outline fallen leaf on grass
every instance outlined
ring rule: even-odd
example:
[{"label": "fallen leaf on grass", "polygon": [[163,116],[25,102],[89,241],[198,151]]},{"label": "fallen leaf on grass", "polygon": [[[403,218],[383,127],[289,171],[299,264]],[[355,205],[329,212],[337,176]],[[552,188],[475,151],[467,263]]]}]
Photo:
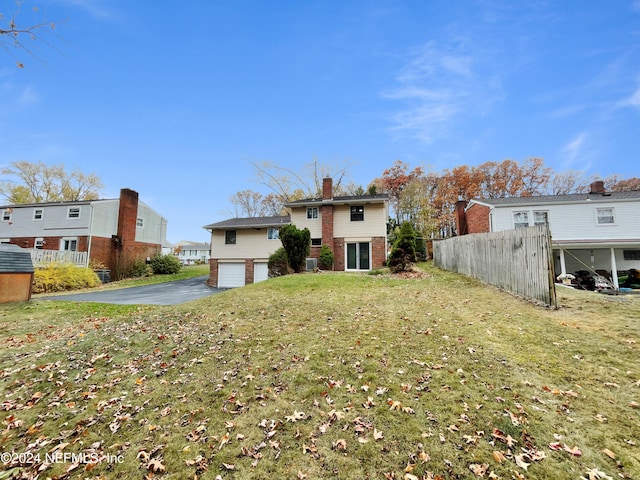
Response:
[{"label": "fallen leaf on grass", "polygon": [[616,459],[616,457],[615,453],[610,450],[605,448],[601,451],[610,458],[614,460]]},{"label": "fallen leaf on grass", "polygon": [[148,462],[147,467],[148,470],[153,473],[164,473],[166,469],[165,468],[165,467],[160,460],[156,459],[153,459]]},{"label": "fallen leaf on grass", "polygon": [[485,463],[486,464],[471,464],[469,465],[469,469],[477,476],[484,477],[485,474],[489,467],[489,465]]},{"label": "fallen leaf on grass", "polygon": [[515,458],[514,456],[517,465],[521,468],[525,470],[527,470],[527,469],[530,464],[524,460],[524,454],[520,454],[522,455],[515,455]]},{"label": "fallen leaf on grass", "polygon": [[613,478],[612,477],[607,475],[603,472],[595,468],[591,469],[589,469],[586,473],[586,477],[581,476],[580,479],[583,480],[613,480]]}]

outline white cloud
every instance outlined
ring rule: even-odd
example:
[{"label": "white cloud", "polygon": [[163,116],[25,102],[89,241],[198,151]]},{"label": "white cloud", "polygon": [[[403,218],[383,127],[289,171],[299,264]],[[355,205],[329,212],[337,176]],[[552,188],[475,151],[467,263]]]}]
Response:
[{"label": "white cloud", "polygon": [[500,82],[496,82],[494,78],[478,71],[480,67],[462,44],[447,46],[440,46],[431,42],[426,45],[410,60],[396,77],[396,85],[382,94],[384,98],[403,103],[398,112],[392,116],[393,130],[400,133],[429,143],[438,138],[445,136],[453,124],[465,115],[482,115],[488,107],[496,100]]},{"label": "white cloud", "polygon": [[564,169],[570,169],[576,166],[579,161],[582,167],[584,167],[582,160],[583,154],[586,144],[588,138],[588,134],[584,132],[581,132],[562,147],[560,156],[563,162]]},{"label": "white cloud", "polygon": [[635,92],[631,95],[626,102],[627,105],[635,107],[640,109],[640,85]]}]

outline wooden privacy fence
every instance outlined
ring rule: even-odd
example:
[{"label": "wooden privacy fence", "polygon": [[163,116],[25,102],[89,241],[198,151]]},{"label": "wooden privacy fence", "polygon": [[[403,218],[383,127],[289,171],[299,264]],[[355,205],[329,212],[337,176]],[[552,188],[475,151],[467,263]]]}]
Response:
[{"label": "wooden privacy fence", "polygon": [[476,278],[486,283],[532,300],[541,302],[548,306],[557,307],[555,290],[550,232],[547,225],[530,227],[492,233],[470,234],[433,242],[434,266]]}]

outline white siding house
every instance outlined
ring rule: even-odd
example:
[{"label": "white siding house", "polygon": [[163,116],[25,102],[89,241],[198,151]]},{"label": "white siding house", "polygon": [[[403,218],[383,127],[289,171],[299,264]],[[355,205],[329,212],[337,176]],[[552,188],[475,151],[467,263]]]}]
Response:
[{"label": "white siding house", "polygon": [[467,233],[477,233],[484,230],[480,225],[488,225],[488,231],[495,232],[544,223],[548,223],[552,238],[556,274],[570,273],[582,270],[608,274],[617,288],[618,284],[617,272],[640,268],[640,191],[605,193],[601,182],[593,182],[590,193],[579,194],[471,200],[465,210]]}]

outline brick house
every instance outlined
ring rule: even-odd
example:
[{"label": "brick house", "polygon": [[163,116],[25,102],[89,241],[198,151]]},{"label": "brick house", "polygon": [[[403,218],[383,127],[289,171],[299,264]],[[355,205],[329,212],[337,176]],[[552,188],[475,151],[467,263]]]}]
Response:
[{"label": "brick house", "polygon": [[35,263],[51,261],[68,261],[84,266],[94,263],[102,264],[112,272],[111,279],[119,279],[126,275],[135,259],[146,259],[160,252],[166,236],[167,220],[138,199],[138,193],[129,189],[122,189],[119,198],[81,201],[40,203],[0,206],[0,243],[8,243],[32,250]]},{"label": "brick house", "polygon": [[290,223],[301,229],[308,228],[311,234],[310,258],[317,258],[322,245],[328,245],[334,253],[334,271],[364,271],[382,267],[386,261],[387,245],[386,228],[389,208],[387,195],[370,195],[334,197],[332,178],[324,178],[322,197],[289,202],[284,205],[291,213],[287,216],[231,219],[205,226],[211,233],[211,252],[209,285],[217,287],[235,287],[267,279],[267,262],[270,255],[282,246],[278,236],[279,226]]},{"label": "brick house", "polygon": [[461,234],[468,234],[500,231],[548,223],[551,234],[555,275],[586,270],[604,273],[612,279],[614,286],[618,287],[618,271],[640,268],[640,191],[620,192],[606,192],[602,180],[591,183],[589,193],[486,199],[474,199],[468,202],[457,202],[455,215],[457,231]]}]

